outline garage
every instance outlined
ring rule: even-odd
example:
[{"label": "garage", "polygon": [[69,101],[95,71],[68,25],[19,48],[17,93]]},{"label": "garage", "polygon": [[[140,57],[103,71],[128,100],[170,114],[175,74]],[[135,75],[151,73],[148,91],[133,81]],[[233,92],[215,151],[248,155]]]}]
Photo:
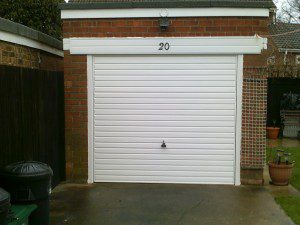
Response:
[{"label": "garage", "polygon": [[95,182],[192,183],[234,184],[235,170],[235,141],[237,56],[193,55],[167,56],[135,55],[133,56],[117,56],[93,57],[94,109],[94,178]]},{"label": "garage", "polygon": [[[87,82],[69,81],[71,95],[81,96],[85,97],[85,89],[87,94],[87,164],[88,182],[182,183],[203,184],[217,184],[240,185],[241,179],[242,114],[243,62],[244,54],[259,54],[266,46],[266,39],[256,36],[250,37],[155,37],[141,38],[137,37],[125,38],[72,38],[64,39],[64,48],[69,51],[73,58],[69,67],[74,74],[87,70]],[[77,126],[84,126],[85,120],[84,101],[80,100],[80,108],[76,107],[72,113],[72,121],[77,117],[81,117]],[[86,137],[84,132],[79,132],[76,143]],[[84,162],[86,155],[84,154],[75,159],[79,162]],[[83,87],[87,83],[87,89]]]}]

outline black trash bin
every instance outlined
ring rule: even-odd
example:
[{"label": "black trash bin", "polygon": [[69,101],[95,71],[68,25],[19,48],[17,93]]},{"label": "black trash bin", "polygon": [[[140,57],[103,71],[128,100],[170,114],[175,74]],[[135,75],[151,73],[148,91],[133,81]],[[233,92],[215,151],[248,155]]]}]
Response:
[{"label": "black trash bin", "polygon": [[6,225],[7,223],[7,218],[10,207],[10,197],[9,193],[4,190],[1,187],[0,189],[0,225]]},{"label": "black trash bin", "polygon": [[29,225],[49,225],[49,198],[51,191],[51,177],[53,176],[53,172],[51,168],[46,164],[39,162],[30,161],[32,162],[21,162],[10,164],[0,171],[0,175],[1,185],[10,193],[11,197],[11,202],[18,204],[36,204],[38,207],[31,215],[29,218]]}]

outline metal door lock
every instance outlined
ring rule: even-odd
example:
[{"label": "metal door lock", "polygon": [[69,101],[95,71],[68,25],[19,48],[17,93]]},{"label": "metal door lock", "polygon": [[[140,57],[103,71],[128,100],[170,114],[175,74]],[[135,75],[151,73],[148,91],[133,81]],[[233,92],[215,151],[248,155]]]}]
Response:
[{"label": "metal door lock", "polygon": [[166,148],[167,147],[165,142],[163,141],[161,145],[162,148]]}]

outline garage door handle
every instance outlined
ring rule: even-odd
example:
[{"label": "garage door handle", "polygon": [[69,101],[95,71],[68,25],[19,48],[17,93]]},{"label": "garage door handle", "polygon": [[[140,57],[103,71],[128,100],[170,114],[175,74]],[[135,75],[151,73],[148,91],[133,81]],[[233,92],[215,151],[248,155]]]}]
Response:
[{"label": "garage door handle", "polygon": [[161,145],[162,148],[166,148],[167,147],[165,142],[163,141]]}]

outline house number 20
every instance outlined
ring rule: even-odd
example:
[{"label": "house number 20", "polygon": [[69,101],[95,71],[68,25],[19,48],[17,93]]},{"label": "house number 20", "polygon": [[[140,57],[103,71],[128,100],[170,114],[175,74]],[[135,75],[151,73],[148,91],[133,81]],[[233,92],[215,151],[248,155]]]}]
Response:
[{"label": "house number 20", "polygon": [[159,49],[157,50],[163,51],[163,50],[167,51],[170,49],[170,45],[167,41],[166,43],[161,42],[163,43],[159,43]]}]

